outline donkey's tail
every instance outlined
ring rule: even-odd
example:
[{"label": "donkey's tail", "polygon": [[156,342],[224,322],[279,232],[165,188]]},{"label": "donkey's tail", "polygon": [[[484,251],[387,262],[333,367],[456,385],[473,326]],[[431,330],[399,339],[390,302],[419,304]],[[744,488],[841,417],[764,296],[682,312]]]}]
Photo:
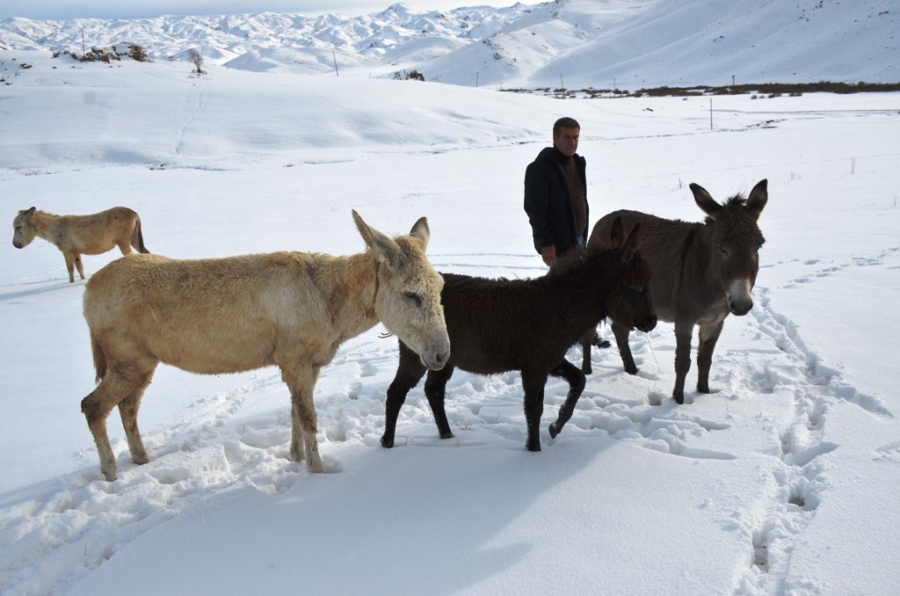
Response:
[{"label": "donkey's tail", "polygon": [[91,345],[95,371],[96,375],[95,381],[98,383],[104,378],[107,368],[107,363],[105,355],[102,350],[93,333],[91,333]]},{"label": "donkey's tail", "polygon": [[134,229],[131,240],[131,245],[141,253],[150,253],[150,251],[145,247],[142,234],[142,230],[140,218],[136,216]]}]

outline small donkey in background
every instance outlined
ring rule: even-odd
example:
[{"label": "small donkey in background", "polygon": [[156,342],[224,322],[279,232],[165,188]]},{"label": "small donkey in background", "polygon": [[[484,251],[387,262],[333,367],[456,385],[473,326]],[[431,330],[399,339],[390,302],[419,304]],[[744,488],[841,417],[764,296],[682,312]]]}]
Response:
[{"label": "small donkey in background", "polygon": [[149,253],[144,244],[142,235],[140,218],[136,212],[126,207],[116,207],[95,214],[79,216],[75,215],[58,216],[31,208],[19,211],[13,222],[14,230],[13,245],[17,248],[23,248],[32,242],[36,236],[42,238],[55,245],[64,255],[70,282],[74,282],[74,271],[76,267],[81,279],[85,279],[81,257],[82,254],[95,255],[104,253],[118,246],[123,255],[132,254],[132,247],[140,253]]}]

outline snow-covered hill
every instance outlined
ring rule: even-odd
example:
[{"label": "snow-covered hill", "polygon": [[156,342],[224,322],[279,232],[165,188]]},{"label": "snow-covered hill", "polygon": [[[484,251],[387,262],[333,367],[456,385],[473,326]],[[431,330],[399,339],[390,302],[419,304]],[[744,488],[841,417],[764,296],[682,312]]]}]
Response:
[{"label": "snow-covered hill", "polygon": [[372,14],[351,18],[332,15],[309,17],[299,14],[262,13],[218,16],[166,16],[135,20],[74,19],[66,21],[39,21],[17,18],[0,21],[0,48],[82,52],[82,48],[127,43],[142,45],[153,60],[186,60],[192,47],[199,50],[207,63],[257,71],[287,71],[301,73],[354,72],[387,78],[402,70],[419,70],[429,80],[461,85],[502,87],[637,88],[664,85],[725,85],[734,80],[741,83],[842,81],[893,82],[900,80],[900,11],[895,0],[836,1],[832,0],[742,0],[559,0],[532,5],[515,4],[505,8],[479,6],[443,11],[420,11],[401,3]]}]

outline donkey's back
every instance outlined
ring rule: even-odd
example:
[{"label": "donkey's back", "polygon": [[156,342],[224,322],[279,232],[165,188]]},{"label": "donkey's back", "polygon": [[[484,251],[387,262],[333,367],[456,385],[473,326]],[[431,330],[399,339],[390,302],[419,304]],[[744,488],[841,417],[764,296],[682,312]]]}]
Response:
[{"label": "donkey's back", "polygon": [[688,238],[702,230],[703,224],[667,219],[632,210],[619,210],[603,216],[595,225],[588,242],[588,246],[602,246],[608,236],[613,222],[619,217],[626,227],[637,223],[641,223],[642,235],[641,253],[651,264],[653,273],[649,286],[651,300],[659,318],[666,321],[673,321],[676,315],[675,310],[675,303],[693,290],[690,286],[682,288],[679,277],[683,262],[687,257],[685,250],[690,248]]},{"label": "donkey's back", "polygon": [[[444,286],[442,297],[448,331],[453,349],[452,363],[463,370],[478,374],[496,374],[509,371],[518,371],[534,363],[561,361],[569,347],[578,336],[578,331],[567,327],[565,313],[556,308],[566,297],[565,286],[561,284],[554,285],[549,278],[525,279],[489,279],[444,272]],[[535,326],[540,327],[540,332],[535,334]],[[536,335],[542,339],[535,342]]]},{"label": "donkey's back", "polygon": [[127,207],[118,206],[98,213],[86,215],[67,215],[59,216],[58,228],[64,234],[74,250],[82,254],[97,255],[117,247],[125,254],[130,254],[131,248],[141,253],[149,253],[143,241],[140,220],[138,213]]}]

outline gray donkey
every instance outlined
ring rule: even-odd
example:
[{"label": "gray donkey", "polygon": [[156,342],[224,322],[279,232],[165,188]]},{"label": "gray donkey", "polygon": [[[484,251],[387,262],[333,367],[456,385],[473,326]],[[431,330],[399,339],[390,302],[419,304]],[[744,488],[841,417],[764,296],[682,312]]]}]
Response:
[{"label": "gray donkey", "polygon": [[[699,344],[697,352],[698,376],[697,390],[702,393],[710,393],[708,381],[713,351],[728,313],[743,317],[753,306],[751,294],[759,268],[758,251],[765,241],[756,223],[768,200],[766,179],[755,184],[748,199],[736,194],[723,205],[714,200],[706,190],[697,184],[689,185],[696,203],[708,216],[703,224],[664,219],[636,211],[622,210],[607,214],[595,224],[587,246],[603,245],[614,222],[618,219],[627,227],[640,222],[643,233],[641,252],[651,264],[653,274],[649,284],[650,298],[660,319],[675,323],[676,345],[675,364],[676,378],[673,397],[678,404],[683,404],[685,379],[691,365],[690,353],[693,327],[699,325]],[[626,372],[634,375],[637,370],[628,342],[629,330],[613,321],[612,328]],[[591,373],[590,336],[582,339],[583,355],[582,372]]]}]

